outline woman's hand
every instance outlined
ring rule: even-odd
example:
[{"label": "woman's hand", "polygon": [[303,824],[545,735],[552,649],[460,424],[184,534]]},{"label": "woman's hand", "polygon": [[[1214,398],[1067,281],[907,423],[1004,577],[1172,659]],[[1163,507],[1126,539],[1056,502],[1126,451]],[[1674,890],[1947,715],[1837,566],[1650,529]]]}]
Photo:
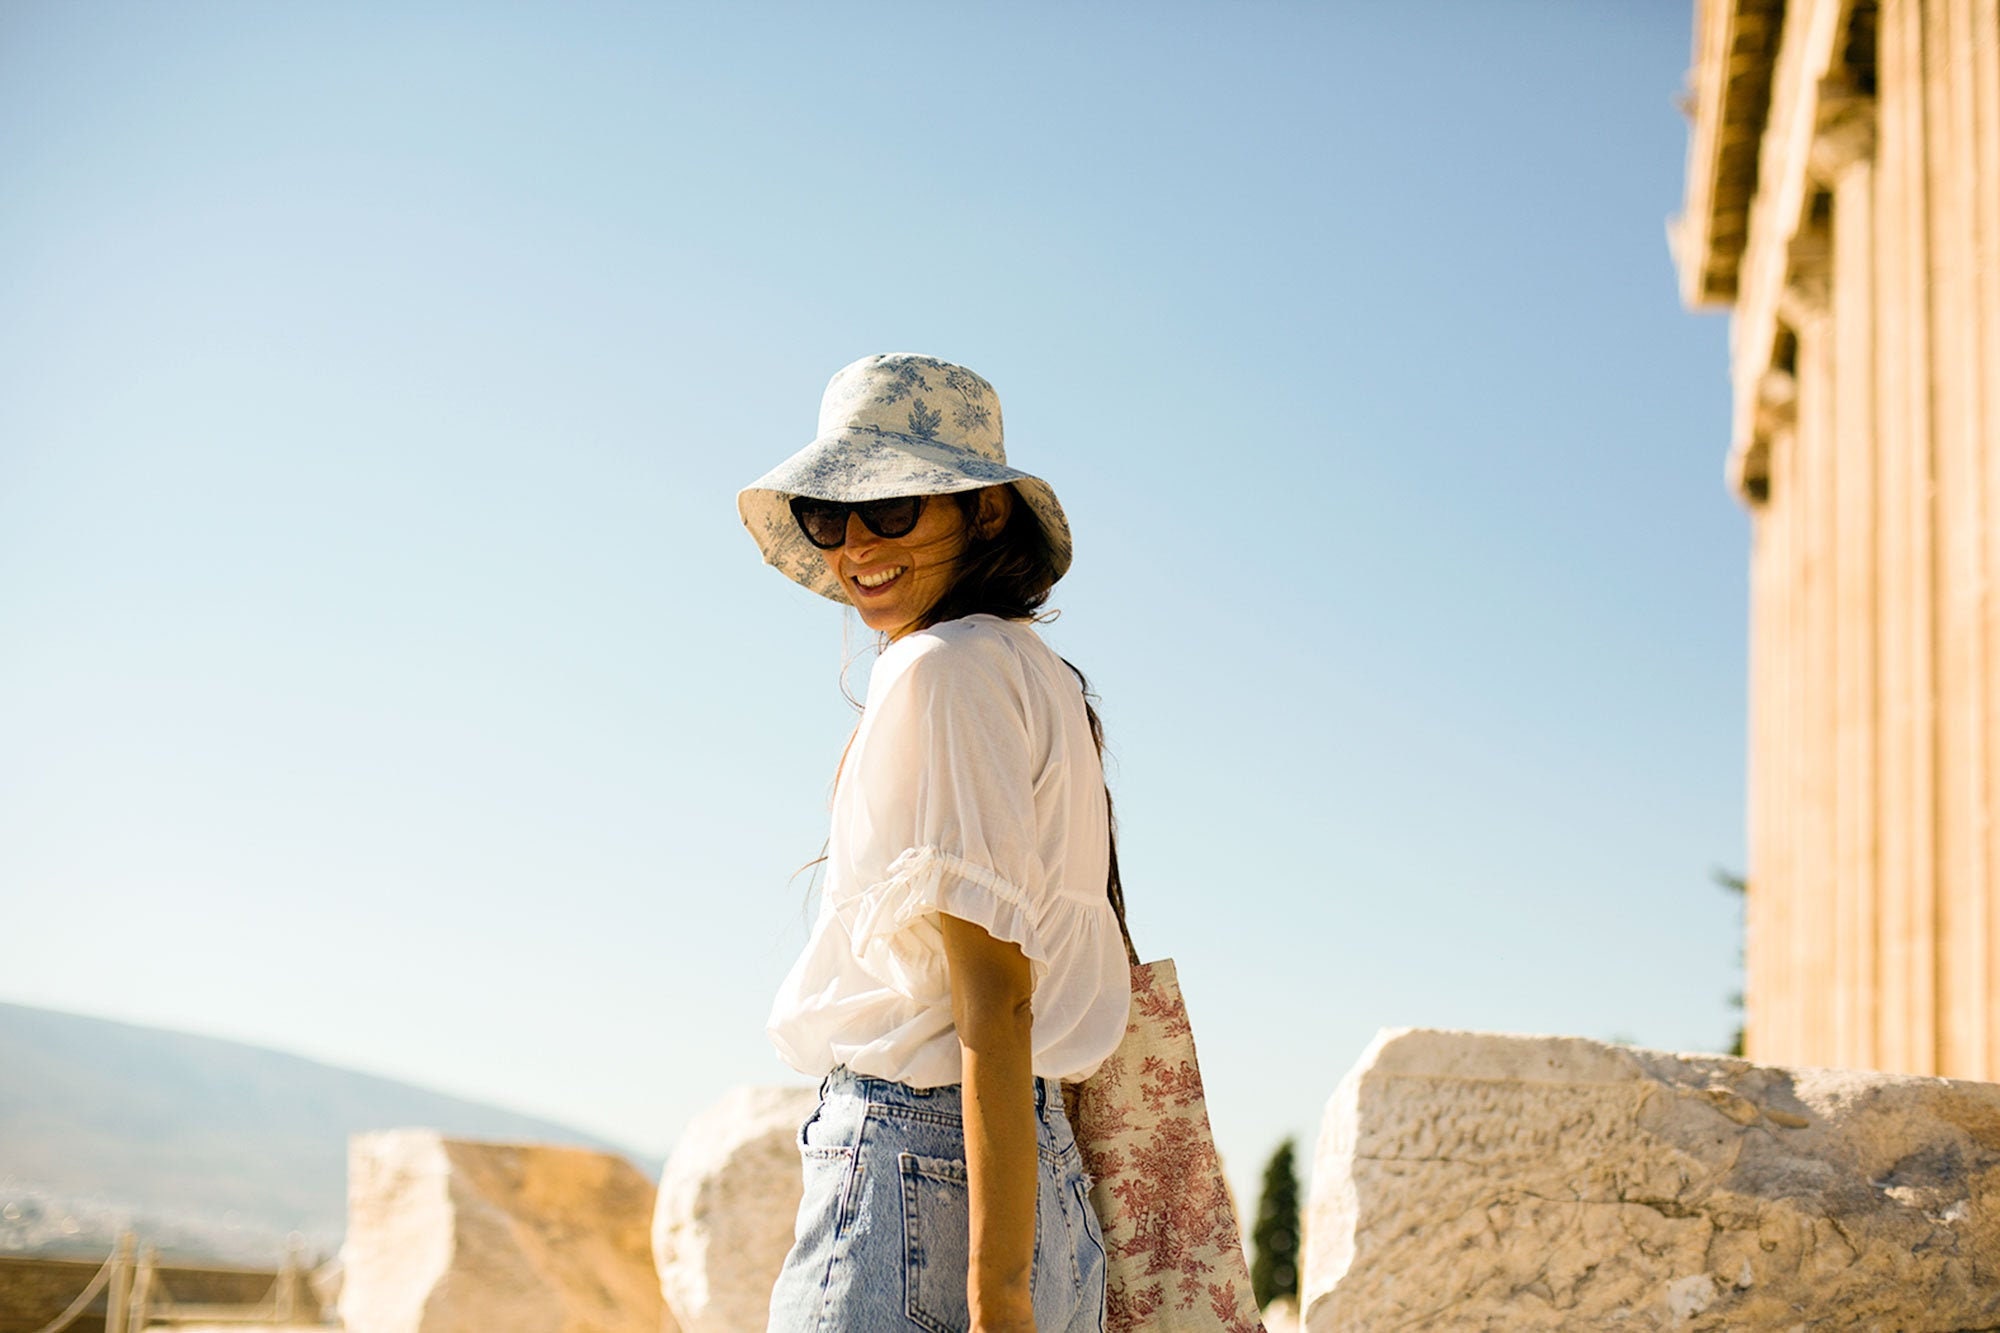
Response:
[{"label": "woman's hand", "polygon": [[999,941],[979,926],[944,913],[941,923],[954,1021],[961,1046],[963,1074],[962,1099],[967,1157],[970,1260],[966,1282],[973,1333],[1035,1333],[1031,1294],[1039,1166],[1032,1066],[1032,976],[1029,962],[1017,944]]}]

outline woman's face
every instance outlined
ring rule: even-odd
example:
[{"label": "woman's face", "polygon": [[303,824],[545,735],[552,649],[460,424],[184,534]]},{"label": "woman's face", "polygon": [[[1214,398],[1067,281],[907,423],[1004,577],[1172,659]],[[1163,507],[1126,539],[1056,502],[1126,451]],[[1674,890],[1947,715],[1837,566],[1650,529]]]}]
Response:
[{"label": "woman's face", "polygon": [[[879,537],[850,512],[844,545],[819,553],[866,625],[895,639],[908,632],[947,590],[970,535],[970,525],[955,495],[927,495],[912,531],[898,538]],[[978,516],[982,532],[994,532],[1004,518],[1011,492],[1002,485],[981,492]]]}]

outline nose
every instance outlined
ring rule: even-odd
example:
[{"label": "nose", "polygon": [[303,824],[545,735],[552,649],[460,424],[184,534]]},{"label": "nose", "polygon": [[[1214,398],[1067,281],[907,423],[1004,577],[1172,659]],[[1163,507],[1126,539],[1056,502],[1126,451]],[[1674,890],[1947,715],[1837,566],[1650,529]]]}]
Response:
[{"label": "nose", "polygon": [[844,550],[856,558],[863,558],[881,539],[868,529],[858,514],[851,512],[847,516],[847,526],[844,538]]}]

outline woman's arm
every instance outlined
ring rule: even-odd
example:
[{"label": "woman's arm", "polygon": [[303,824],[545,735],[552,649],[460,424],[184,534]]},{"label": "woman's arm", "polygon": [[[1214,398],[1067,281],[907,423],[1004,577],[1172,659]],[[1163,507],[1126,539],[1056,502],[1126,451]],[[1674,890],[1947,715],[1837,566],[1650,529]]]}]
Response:
[{"label": "woman's arm", "polygon": [[980,926],[946,914],[940,915],[954,1020],[962,1050],[964,1124],[967,1155],[970,1259],[967,1293],[973,1333],[1032,1333],[1034,1326],[1031,1295],[1038,1179],[1037,1123],[1033,1104],[1031,974],[1029,962],[1016,943],[998,941]]}]

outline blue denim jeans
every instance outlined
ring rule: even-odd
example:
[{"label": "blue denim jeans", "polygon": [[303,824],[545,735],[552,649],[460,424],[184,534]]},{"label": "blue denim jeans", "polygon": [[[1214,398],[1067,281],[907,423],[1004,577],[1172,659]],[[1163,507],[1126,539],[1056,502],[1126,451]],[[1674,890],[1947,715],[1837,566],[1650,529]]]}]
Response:
[{"label": "blue denim jeans", "polygon": [[[822,1080],[819,1104],[798,1131],[805,1183],[792,1246],[773,1290],[769,1333],[965,1333],[969,1326],[966,1288],[969,1259],[967,1181],[960,1084],[924,1089],[853,1073],[842,1065]],[[1105,1313],[1105,1263],[1101,1229],[1090,1203],[1082,1160],[1054,1080],[1035,1079],[1039,1177],[1032,1291],[1037,1333],[1103,1333]]]}]

